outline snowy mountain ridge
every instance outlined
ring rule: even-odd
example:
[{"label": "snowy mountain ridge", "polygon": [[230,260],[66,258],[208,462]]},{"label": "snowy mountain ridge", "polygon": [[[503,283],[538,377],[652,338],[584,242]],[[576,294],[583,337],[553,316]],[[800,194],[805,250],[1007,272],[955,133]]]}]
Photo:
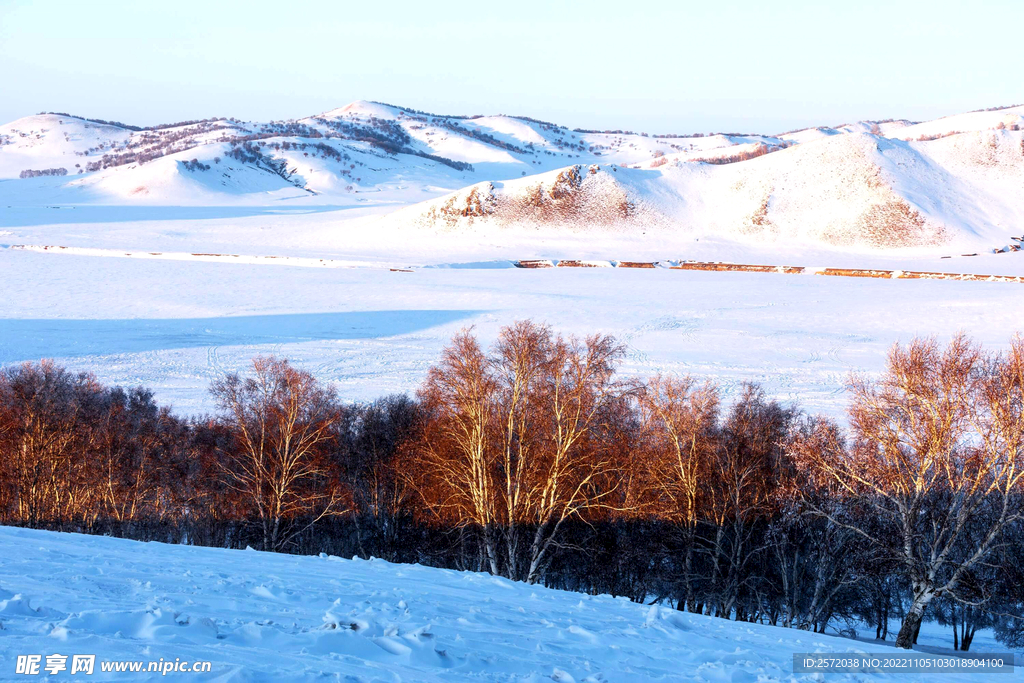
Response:
[{"label": "snowy mountain ridge", "polygon": [[0,203],[10,206],[81,205],[273,205],[281,202],[365,208],[389,221],[443,231],[533,226],[575,232],[597,229],[674,231],[757,244],[807,243],[839,248],[990,248],[1024,232],[1024,105],[973,112],[920,123],[899,120],[814,128],[771,136],[730,134],[655,136],[624,131],[586,131],[515,116],[443,116],[362,100],[338,109],[295,120],[264,123],[217,118],[144,128],[59,114],[39,114],[0,126]]}]

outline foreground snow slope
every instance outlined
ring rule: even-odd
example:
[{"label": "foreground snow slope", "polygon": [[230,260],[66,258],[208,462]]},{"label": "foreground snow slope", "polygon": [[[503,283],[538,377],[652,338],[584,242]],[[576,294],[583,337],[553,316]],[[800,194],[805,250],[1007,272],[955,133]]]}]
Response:
[{"label": "foreground snow slope", "polygon": [[[643,606],[607,596],[588,596],[510,582],[490,575],[331,557],[309,557],[149,543],[2,527],[0,531],[0,622],[0,679],[12,679],[17,654],[96,654],[98,660],[210,660],[211,672],[190,679],[214,681],[506,681],[611,682],[674,681],[741,682],[822,679],[792,674],[792,652],[897,652],[889,648],[810,633],[684,614],[665,608]],[[880,680],[988,680],[984,674],[876,677]],[[828,680],[867,680],[866,676],[830,674]],[[122,680],[127,674],[107,674],[109,680]],[[98,670],[89,680],[105,680]]]}]

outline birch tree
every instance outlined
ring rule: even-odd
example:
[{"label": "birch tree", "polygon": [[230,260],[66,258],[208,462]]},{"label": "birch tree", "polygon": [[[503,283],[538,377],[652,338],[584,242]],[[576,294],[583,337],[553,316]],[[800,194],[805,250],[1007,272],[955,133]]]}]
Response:
[{"label": "birch tree", "polygon": [[928,605],[937,597],[955,596],[965,576],[996,548],[1002,531],[1020,517],[1019,499],[1024,439],[1024,346],[1017,338],[1008,353],[985,358],[975,344],[960,334],[943,349],[933,340],[913,340],[907,347],[893,346],[886,371],[877,382],[856,377],[852,383],[853,401],[850,413],[854,444],[848,451],[839,448],[823,449],[816,464],[837,482],[848,497],[870,507],[881,524],[848,523],[871,542],[890,549],[910,583],[911,601],[896,641],[897,647],[910,648]]},{"label": "birch tree", "polygon": [[717,388],[709,382],[699,383],[689,376],[677,378],[658,376],[651,380],[643,393],[641,404],[645,411],[645,423],[650,455],[650,484],[655,490],[653,512],[657,517],[678,525],[682,530],[683,542],[681,610],[696,611],[697,605],[694,583],[694,560],[697,526],[701,519],[711,462],[716,448],[719,399]]},{"label": "birch tree", "polygon": [[297,536],[325,517],[344,513],[343,497],[323,452],[338,416],[333,391],[320,385],[310,374],[291,367],[288,362],[270,357],[259,357],[253,360],[251,376],[245,378],[233,373],[214,384],[211,391],[222,411],[221,421],[234,438],[223,454],[222,473],[227,486],[241,495],[255,511],[260,524],[263,550],[279,551],[289,546]]},{"label": "birch tree", "polygon": [[613,478],[605,475],[614,474],[614,463],[608,452],[591,442],[601,425],[601,420],[622,397],[626,387],[614,381],[615,367],[625,349],[608,335],[593,335],[584,340],[556,338],[552,344],[544,380],[544,413],[541,424],[542,441],[535,468],[535,491],[532,496],[531,517],[535,530],[529,553],[529,567],[526,578],[529,583],[537,582],[542,576],[560,529],[566,520],[582,515],[587,510],[601,507],[614,490]]},{"label": "birch tree", "polygon": [[426,417],[423,439],[420,444],[418,470],[413,475],[426,502],[440,520],[474,528],[480,532],[485,564],[493,574],[500,574],[496,533],[499,485],[495,478],[494,464],[495,460],[494,431],[497,423],[496,404],[497,385],[490,371],[490,364],[479,344],[468,329],[455,336],[449,346],[444,349],[439,363],[430,369],[420,395]]}]

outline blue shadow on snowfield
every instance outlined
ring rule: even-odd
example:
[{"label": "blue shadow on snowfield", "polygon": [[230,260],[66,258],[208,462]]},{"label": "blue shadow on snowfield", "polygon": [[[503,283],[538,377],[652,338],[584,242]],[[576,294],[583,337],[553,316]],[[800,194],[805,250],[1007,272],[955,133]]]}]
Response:
[{"label": "blue shadow on snowfield", "polygon": [[9,228],[51,225],[133,222],[140,221],[164,221],[242,218],[257,216],[286,216],[349,210],[366,206],[312,205],[292,205],[284,204],[271,206],[141,206],[71,205],[35,207],[0,207],[0,227]]},{"label": "blue shadow on snowfield", "polygon": [[377,311],[239,316],[183,319],[130,319],[108,320],[48,319],[0,319],[0,364],[39,359],[150,352],[163,350],[236,345],[281,344],[307,341],[373,339],[411,333],[469,318],[480,312],[468,310],[389,310]]}]

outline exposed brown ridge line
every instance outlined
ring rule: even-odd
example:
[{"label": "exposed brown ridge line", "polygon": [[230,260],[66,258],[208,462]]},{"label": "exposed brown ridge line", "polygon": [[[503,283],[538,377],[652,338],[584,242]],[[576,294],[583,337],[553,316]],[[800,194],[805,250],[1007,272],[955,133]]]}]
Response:
[{"label": "exposed brown ridge line", "polygon": [[814,268],[798,266],[685,261],[674,264],[667,262],[613,261],[591,261],[575,259],[558,260],[542,259],[513,260],[515,267],[530,269],[560,267],[600,267],[608,264],[618,268],[633,268],[650,269],[661,267],[670,270],[799,274],[808,274],[843,277],[887,279],[923,279],[989,282],[1005,282],[1024,283],[1024,276],[901,270],[859,268],[836,268],[830,267]]}]

